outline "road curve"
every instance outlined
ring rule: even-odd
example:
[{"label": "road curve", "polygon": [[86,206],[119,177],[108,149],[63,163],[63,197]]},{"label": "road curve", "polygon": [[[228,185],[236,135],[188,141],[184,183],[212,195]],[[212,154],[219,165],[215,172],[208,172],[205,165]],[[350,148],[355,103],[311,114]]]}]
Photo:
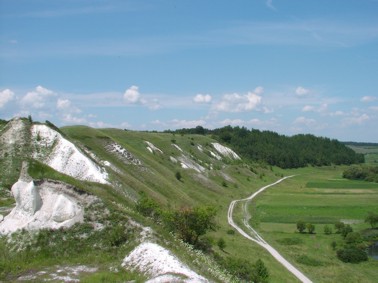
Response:
[{"label": "road curve", "polygon": [[246,214],[246,204],[250,201],[260,193],[266,189],[279,183],[286,179],[295,176],[293,175],[284,177],[273,183],[268,185],[261,188],[257,191],[247,198],[238,200],[233,200],[230,204],[228,211],[228,223],[235,229],[243,236],[248,239],[258,244],[264,248],[278,261],[288,270],[299,279],[302,283],[312,283],[312,281],[301,272],[289,262],[276,250],[265,241],[248,223],[248,219],[245,217],[243,220],[244,225],[246,226],[253,236],[247,233],[241,228],[233,221],[233,211],[236,203],[245,201],[244,210]]}]

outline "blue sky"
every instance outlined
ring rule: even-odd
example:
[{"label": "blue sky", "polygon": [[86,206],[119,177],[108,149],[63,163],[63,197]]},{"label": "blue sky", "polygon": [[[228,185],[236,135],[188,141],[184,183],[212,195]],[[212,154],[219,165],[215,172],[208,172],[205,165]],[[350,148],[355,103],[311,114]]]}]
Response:
[{"label": "blue sky", "polygon": [[0,0],[0,118],[9,119],[15,116],[32,115],[34,120],[48,120],[59,126],[81,124],[97,127],[115,127],[139,130],[164,130],[201,125],[207,128],[215,128],[229,125],[275,131],[287,135],[307,133],[343,140],[378,142],[378,0],[248,0],[244,1],[150,0]]}]

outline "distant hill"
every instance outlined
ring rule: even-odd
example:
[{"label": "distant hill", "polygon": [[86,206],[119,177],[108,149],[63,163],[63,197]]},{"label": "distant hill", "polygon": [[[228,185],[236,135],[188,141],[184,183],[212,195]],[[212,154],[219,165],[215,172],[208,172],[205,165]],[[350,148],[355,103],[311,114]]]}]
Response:
[{"label": "distant hill", "polygon": [[250,130],[244,127],[234,127],[228,126],[212,130],[206,129],[200,126],[192,129],[181,129],[173,132],[183,134],[198,134],[209,135],[223,143],[225,143],[231,147],[242,156],[250,160],[264,162],[268,164],[284,168],[293,168],[304,167],[309,165],[316,166],[322,166],[334,164],[339,165],[343,164],[347,165],[364,162],[364,158],[363,154],[357,153],[345,144],[336,140],[323,137],[318,137],[308,134],[303,134],[295,135],[290,137],[270,131],[262,131],[254,129]]}]

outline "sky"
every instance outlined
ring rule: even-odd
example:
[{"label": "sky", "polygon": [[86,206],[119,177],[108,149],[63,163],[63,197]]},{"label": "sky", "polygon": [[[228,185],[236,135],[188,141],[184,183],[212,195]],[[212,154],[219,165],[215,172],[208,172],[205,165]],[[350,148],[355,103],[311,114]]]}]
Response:
[{"label": "sky", "polygon": [[211,129],[229,125],[277,132],[284,135],[309,134],[345,141],[378,142],[378,0],[199,0],[0,0],[0,119],[8,120],[16,116],[31,116],[36,122],[48,120],[58,126],[81,124],[99,128],[110,127],[134,130],[165,130],[201,126]]}]

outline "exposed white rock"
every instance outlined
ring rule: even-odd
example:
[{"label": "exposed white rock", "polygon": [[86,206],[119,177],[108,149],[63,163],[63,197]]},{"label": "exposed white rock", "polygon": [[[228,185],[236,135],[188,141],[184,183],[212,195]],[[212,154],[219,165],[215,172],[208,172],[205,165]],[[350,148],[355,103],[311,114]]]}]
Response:
[{"label": "exposed white rock", "polygon": [[156,147],[155,145],[148,141],[146,141],[144,142],[148,145],[147,148],[151,153],[158,152],[162,154],[163,154],[163,151]]},{"label": "exposed white rock", "polygon": [[192,169],[200,173],[205,171],[205,168],[197,163],[193,160],[183,154],[181,156],[177,158],[180,163],[182,168],[187,169]]},{"label": "exposed white rock", "polygon": [[223,158],[221,156],[213,152],[214,151],[209,151],[212,157],[217,158],[215,159],[220,160]]},{"label": "exposed white rock", "polygon": [[203,147],[201,145],[197,145],[198,150],[202,152],[203,152]]},{"label": "exposed white rock", "polygon": [[183,150],[176,144],[172,144],[173,148],[174,147],[181,152],[183,152]]},{"label": "exposed white rock", "polygon": [[126,149],[120,145],[114,142],[104,147],[110,152],[113,153],[123,160],[124,160],[124,162],[129,164],[138,165],[138,166],[142,165],[142,162],[138,159]]},{"label": "exposed white rock", "polygon": [[8,234],[20,229],[35,230],[43,228],[48,228],[57,229],[61,227],[69,227],[78,222],[84,221],[84,211],[83,204],[92,202],[95,198],[84,194],[80,195],[74,192],[63,184],[44,181],[40,186],[36,186],[33,182],[25,182],[20,180],[12,186],[12,192],[16,200],[16,205],[13,209],[4,219],[0,224],[0,234]]},{"label": "exposed white rock", "polygon": [[241,158],[231,149],[218,143],[212,143],[213,147],[222,155],[225,157],[232,158],[230,159],[240,160]]},{"label": "exposed white rock", "polygon": [[12,186],[11,190],[16,202],[16,208],[23,211],[25,213],[32,216],[38,210],[39,210],[42,205],[42,200],[39,194],[38,190],[35,186],[33,181],[27,182],[20,180]]},{"label": "exposed white rock", "polygon": [[199,282],[208,282],[208,280],[198,274],[185,265],[175,256],[171,252],[157,244],[149,242],[145,242],[136,247],[129,255],[124,258],[122,265],[124,267],[133,270],[138,270],[150,278],[148,282],[158,283],[156,282],[186,282],[190,283]]},{"label": "exposed white rock", "polygon": [[80,152],[74,144],[62,137],[62,135],[56,131],[45,125],[33,125],[31,129],[32,139],[34,141],[35,147],[39,149],[33,153],[33,157],[45,163],[54,169],[60,172],[81,180],[97,182],[106,184],[108,175],[105,169],[98,166],[90,159]]},{"label": "exposed white rock", "polygon": [[177,163],[179,161],[174,157],[170,156],[170,161],[174,163]]}]

